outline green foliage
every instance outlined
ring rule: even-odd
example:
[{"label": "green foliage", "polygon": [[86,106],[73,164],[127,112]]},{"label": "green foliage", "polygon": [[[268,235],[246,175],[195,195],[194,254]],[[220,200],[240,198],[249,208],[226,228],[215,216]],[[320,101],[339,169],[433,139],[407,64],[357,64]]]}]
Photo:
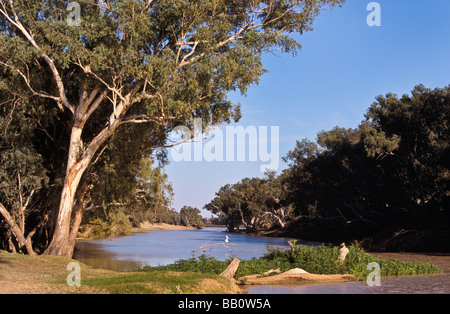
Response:
[{"label": "green foliage", "polygon": [[[257,84],[265,70],[261,61],[263,52],[280,51],[295,54],[301,46],[290,34],[311,31],[314,20],[324,8],[343,4],[343,0],[259,0],[255,1],[201,0],[190,1],[168,0],[143,1],[137,0],[115,1],[85,1],[81,2],[81,25],[74,27],[66,23],[68,1],[18,0],[5,2],[0,8],[0,73],[1,105],[7,104],[9,113],[15,98],[31,100],[40,112],[31,116],[36,123],[34,131],[39,130],[45,134],[27,150],[15,150],[16,155],[20,153],[34,159],[35,170],[28,171],[30,176],[45,172],[37,168],[40,154],[49,177],[49,188],[42,191],[40,213],[49,213],[49,222],[41,240],[43,245],[49,242],[55,227],[59,206],[57,197],[72,175],[82,176],[79,186],[72,188],[70,197],[61,198],[62,205],[73,203],[85,208],[111,207],[113,203],[131,203],[141,196],[139,204],[159,212],[167,212],[170,191],[162,174],[156,170],[152,175],[155,183],[134,180],[140,162],[151,157],[151,150],[167,145],[167,134],[179,125],[191,125],[194,118],[200,117],[206,126],[219,125],[240,119],[240,107],[227,99],[230,91],[246,92],[249,86]],[[74,172],[69,168],[73,164],[81,167]],[[142,188],[145,193],[135,193]],[[75,192],[79,202],[74,202]],[[5,196],[10,203],[12,196]]]},{"label": "green foliage", "polygon": [[20,211],[21,207],[25,204],[26,198],[38,190],[47,186],[48,182],[48,177],[43,162],[43,158],[36,150],[33,144],[34,130],[36,126],[23,107],[18,104],[14,104],[10,111],[7,111],[5,106],[0,107],[0,128],[2,131],[0,135],[0,201],[4,204],[10,205],[13,211]]},{"label": "green foliage", "polygon": [[414,88],[411,96],[405,95],[400,98],[392,94],[377,97],[377,101],[368,108],[365,120],[355,129],[336,128],[318,133],[316,143],[307,140],[297,141],[296,147],[284,157],[290,168],[285,171],[285,183],[289,186],[286,202],[293,202],[296,216],[320,222],[315,229],[302,233],[300,226],[296,237],[309,237],[314,240],[343,242],[372,236],[377,250],[448,250],[450,230],[449,165],[448,160],[450,128],[450,87],[438,88],[431,90],[419,85]]},{"label": "green foliage", "polygon": [[202,229],[204,226],[204,224],[202,220],[202,216],[200,214],[200,210],[196,208],[189,206],[183,206],[183,207],[180,211],[180,215],[181,223],[186,226],[192,226],[198,229]]},{"label": "green foliage", "polygon": [[[239,278],[245,276],[253,274],[261,274],[271,269],[275,269],[280,268],[281,273],[294,268],[300,268],[310,273],[319,274],[351,274],[363,279],[367,277],[372,270],[367,270],[367,265],[372,262],[379,263],[380,267],[381,276],[397,276],[442,273],[442,270],[432,264],[419,262],[408,262],[396,260],[386,260],[375,257],[361,249],[353,245],[349,246],[349,252],[344,262],[339,261],[339,247],[323,245],[314,247],[300,245],[296,245],[294,251],[271,247],[269,246],[266,254],[260,258],[254,258],[250,260],[241,260],[239,267],[235,274],[235,278]],[[147,266],[140,269],[142,271],[150,271],[163,270],[211,273],[219,274],[224,271],[232,259],[221,261],[214,258],[203,255],[197,258],[193,258],[182,260],[177,260],[174,264],[163,266],[151,267]]]},{"label": "green foliage", "polygon": [[145,266],[139,269],[142,271],[155,271],[159,270],[164,271],[174,271],[191,272],[210,273],[219,274],[225,270],[228,264],[227,261],[221,261],[213,257],[202,254],[197,258],[193,257],[188,259],[180,259],[169,265],[163,265],[151,267],[152,266]]},{"label": "green foliage", "polygon": [[245,178],[239,182],[232,185],[228,184],[220,188],[215,197],[212,201],[204,206],[205,209],[211,211],[212,213],[223,217],[229,231],[233,231],[243,225],[248,230],[259,230],[269,228],[276,224],[283,225],[290,216],[293,208],[284,202],[287,191],[287,187],[282,180],[282,176],[276,177],[274,172],[266,172],[264,179],[256,178]]},{"label": "green foliage", "polygon": [[[25,237],[35,225],[37,221],[41,220],[44,214],[38,210],[37,195],[43,195],[45,190],[49,188],[49,172],[45,165],[45,160],[35,146],[37,125],[32,117],[36,113],[36,109],[26,101],[19,99],[14,99],[13,101],[4,103],[0,108],[0,203],[4,206],[16,223]],[[11,229],[0,214],[0,248],[5,247],[11,248],[9,243],[15,243],[17,237],[10,232]],[[2,101],[4,95],[0,95],[0,104]],[[21,248],[17,247],[17,251]]]},{"label": "green foliage", "polygon": [[104,238],[127,235],[131,232],[132,225],[129,219],[119,207],[114,210],[107,211],[103,212],[103,215],[98,215],[92,218],[85,217],[85,221],[82,225],[80,229],[80,235],[84,238],[89,238],[93,239]]}]

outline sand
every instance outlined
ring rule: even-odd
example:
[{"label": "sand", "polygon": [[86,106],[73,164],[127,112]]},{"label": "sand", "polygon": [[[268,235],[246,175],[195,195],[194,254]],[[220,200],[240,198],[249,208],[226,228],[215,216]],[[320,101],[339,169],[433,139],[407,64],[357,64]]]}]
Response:
[{"label": "sand", "polygon": [[178,225],[174,225],[163,223],[153,223],[145,222],[140,224],[139,228],[136,229],[141,230],[147,231],[154,230],[194,230],[197,229],[193,227],[189,227]]}]

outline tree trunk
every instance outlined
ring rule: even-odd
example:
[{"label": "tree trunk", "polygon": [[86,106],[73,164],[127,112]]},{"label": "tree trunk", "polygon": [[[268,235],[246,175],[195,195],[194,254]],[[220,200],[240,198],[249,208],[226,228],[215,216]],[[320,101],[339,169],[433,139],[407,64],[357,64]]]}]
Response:
[{"label": "tree trunk", "polygon": [[[70,240],[69,236],[70,232],[70,221],[73,205],[75,192],[66,182],[63,188],[56,224],[52,239],[47,249],[45,250],[44,254],[53,255],[72,257],[74,247],[70,244]],[[72,186],[72,188],[76,189],[76,186]]]},{"label": "tree trunk", "polygon": [[82,175],[86,169],[89,161],[81,162],[78,157],[82,147],[82,143],[81,138],[82,128],[77,126],[76,122],[71,134],[66,174],[63,189],[61,195],[60,204],[55,228],[52,239],[44,254],[72,257],[75,242],[70,240],[70,224],[74,202],[76,192]]},{"label": "tree trunk", "polygon": [[85,148],[81,139],[81,135],[85,124],[89,117],[107,95],[107,89],[94,100],[92,98],[90,104],[82,100],[74,113],[75,119],[71,134],[66,172],[63,190],[62,189],[60,204],[53,237],[49,245],[44,254],[72,257],[77,232],[82,216],[83,212],[76,212],[74,223],[71,231],[71,219],[77,191],[81,178],[88,167],[92,159],[98,150],[123,122],[119,117],[126,113],[131,103],[131,100],[145,82],[141,79],[115,108],[109,119],[109,124],[102,129],[92,140],[89,145]]},{"label": "tree trunk", "polygon": [[19,248],[20,247],[26,246],[25,247],[29,255],[35,255],[35,254],[32,247],[31,239],[26,239],[24,235],[24,233],[16,223],[4,206],[0,202],[0,214],[3,216],[10,227],[12,232],[16,238],[19,244]]},{"label": "tree trunk", "polygon": [[78,232],[86,207],[86,200],[85,196],[88,189],[86,180],[82,180],[82,183],[78,190],[76,202],[74,206],[74,216],[69,237],[69,246],[74,247],[76,242],[76,239]]}]

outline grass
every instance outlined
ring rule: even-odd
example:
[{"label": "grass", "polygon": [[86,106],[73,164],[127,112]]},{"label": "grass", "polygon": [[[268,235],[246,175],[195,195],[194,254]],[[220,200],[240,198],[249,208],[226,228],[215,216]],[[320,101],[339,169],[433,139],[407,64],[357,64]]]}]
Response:
[{"label": "grass", "polygon": [[[442,270],[432,264],[420,262],[408,262],[397,260],[386,260],[375,257],[354,245],[349,246],[349,253],[344,262],[339,262],[339,248],[337,247],[323,245],[315,247],[310,247],[302,245],[297,245],[294,252],[278,248],[268,247],[268,251],[265,255],[258,259],[242,260],[236,273],[235,278],[253,274],[261,274],[271,269],[275,269],[279,268],[283,272],[293,268],[300,268],[310,273],[321,274],[351,274],[361,278],[366,278],[373,269],[367,269],[367,265],[372,262],[377,262],[380,266],[381,276],[397,276],[442,273]],[[155,271],[167,271],[194,272],[219,274],[227,267],[231,260],[221,261],[209,256],[203,255],[197,258],[178,260],[173,264],[165,266],[149,267],[144,267],[139,270],[148,272]]]},{"label": "grass", "polygon": [[[169,271],[139,272],[118,272],[101,269],[95,269],[89,266],[66,257],[42,255],[38,256],[32,256],[15,253],[10,253],[0,250],[0,280],[4,283],[0,287],[0,293],[27,293],[74,294],[78,293],[101,294],[109,293],[118,294],[139,294],[156,293],[160,294],[197,293],[228,293],[240,293],[239,288],[228,279],[211,273],[176,272]],[[66,266],[71,262],[78,262],[81,267],[81,286],[67,286],[66,279],[69,273]]]},{"label": "grass", "polygon": [[118,294],[156,294],[205,293],[230,293],[232,289],[229,280],[217,275],[188,272],[181,273],[162,271],[157,271],[153,272],[124,273],[118,276],[94,278],[83,280],[82,285],[98,288],[105,290],[109,293]]}]

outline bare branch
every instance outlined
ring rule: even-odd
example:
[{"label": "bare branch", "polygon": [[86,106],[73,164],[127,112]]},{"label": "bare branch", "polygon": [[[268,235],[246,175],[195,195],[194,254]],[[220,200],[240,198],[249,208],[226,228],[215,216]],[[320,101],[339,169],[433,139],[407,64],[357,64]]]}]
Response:
[{"label": "bare branch", "polygon": [[20,75],[23,79],[28,88],[31,92],[33,96],[37,96],[54,100],[58,102],[60,102],[60,97],[54,96],[44,93],[40,92],[36,92],[32,87],[30,83],[29,78],[22,73],[19,69],[13,66],[8,64],[1,61],[0,60],[0,64],[11,69]]}]

